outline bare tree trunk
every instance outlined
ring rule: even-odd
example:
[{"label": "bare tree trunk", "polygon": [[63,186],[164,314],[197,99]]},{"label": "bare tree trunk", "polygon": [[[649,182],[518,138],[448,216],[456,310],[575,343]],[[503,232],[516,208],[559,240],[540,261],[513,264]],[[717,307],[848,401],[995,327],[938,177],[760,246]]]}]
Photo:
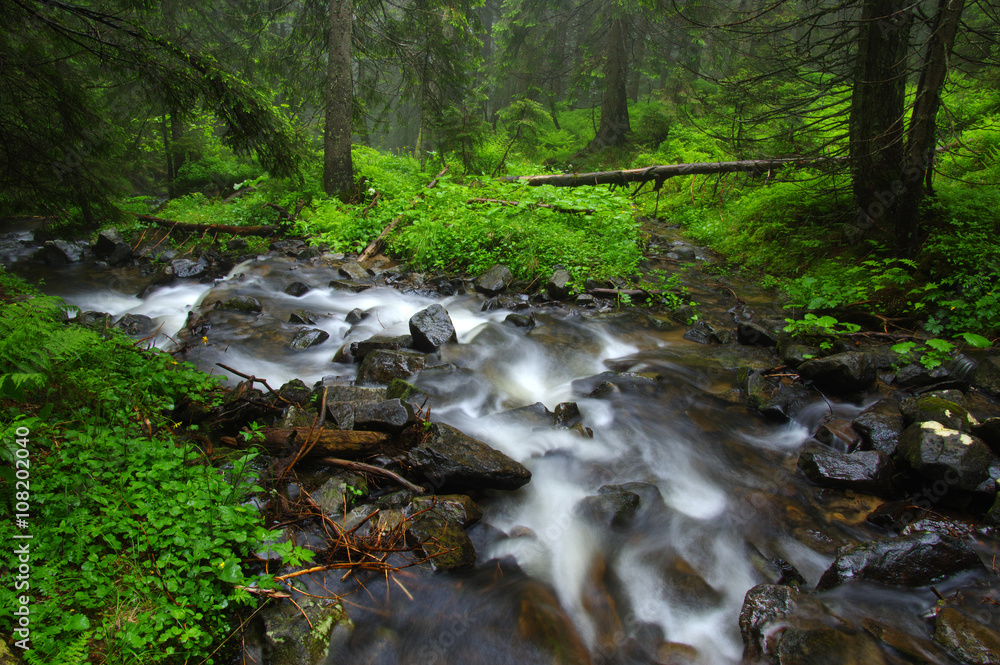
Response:
[{"label": "bare tree trunk", "polygon": [[904,156],[904,130],[906,59],[912,16],[908,10],[898,9],[895,0],[865,0],[859,27],[860,37],[852,94],[849,128],[849,143],[854,197],[858,212],[857,223],[862,231],[881,219],[891,226],[897,213],[897,199],[903,184],[897,179]]},{"label": "bare tree trunk", "polygon": [[606,53],[604,69],[604,89],[601,106],[601,120],[595,136],[588,148],[600,148],[623,145],[630,130],[627,102],[627,58],[625,21],[620,17],[612,17],[609,22],[606,45]]},{"label": "bare tree trunk", "polygon": [[918,86],[908,132],[905,161],[901,179],[907,184],[901,194],[895,229],[897,248],[905,255],[911,255],[916,249],[919,227],[919,208],[925,192],[924,181],[932,166],[936,140],[936,115],[940,106],[941,94],[948,72],[948,62],[964,6],[964,0],[939,0],[932,33],[928,41],[926,54]]},{"label": "bare tree trunk", "polygon": [[328,32],[328,64],[326,84],[326,111],[324,137],[324,191],[331,196],[342,195],[353,187],[353,167],[351,155],[351,126],[353,99],[351,44],[353,5],[352,0],[330,0]]}]

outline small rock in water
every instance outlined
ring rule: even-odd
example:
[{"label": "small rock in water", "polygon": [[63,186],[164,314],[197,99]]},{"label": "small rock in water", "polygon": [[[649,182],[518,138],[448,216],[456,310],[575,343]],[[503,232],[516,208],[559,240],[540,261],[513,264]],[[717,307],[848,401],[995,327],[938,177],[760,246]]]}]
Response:
[{"label": "small rock in water", "polygon": [[507,287],[513,279],[513,274],[507,266],[501,264],[497,264],[478,277],[474,281],[474,286],[477,291],[489,297],[496,296],[505,291]]},{"label": "small rock in water", "polygon": [[946,607],[937,614],[934,640],[956,655],[965,663],[976,665],[1000,665],[1000,633],[972,619],[954,607]]},{"label": "small rock in water", "polygon": [[367,282],[371,280],[371,276],[368,270],[367,270],[356,261],[350,260],[344,262],[339,269],[339,273],[344,277],[356,282]]},{"label": "small rock in water", "polygon": [[527,468],[502,453],[446,424],[440,423],[431,423],[427,430],[428,435],[422,442],[407,453],[407,462],[426,477],[435,490],[449,488],[478,490],[485,489],[515,489],[529,482],[531,475]]},{"label": "small rock in water", "polygon": [[294,282],[285,288],[285,293],[294,297],[301,297],[311,290],[309,286],[301,282]]},{"label": "small rock in water", "polygon": [[394,379],[406,379],[425,367],[426,359],[423,354],[409,351],[394,351],[381,349],[372,352],[366,356],[359,369],[356,382],[358,386],[375,385],[387,386]]},{"label": "small rock in water", "polygon": [[413,347],[419,350],[431,353],[435,352],[443,345],[450,342],[457,342],[457,335],[453,324],[445,308],[439,304],[434,304],[412,316],[409,321],[409,327],[413,340]]},{"label": "small rock in water", "polygon": [[217,309],[247,313],[260,313],[262,310],[262,306],[259,300],[251,296],[237,296],[217,305]]},{"label": "small rock in water", "polygon": [[330,335],[325,331],[313,328],[300,330],[296,332],[289,344],[289,347],[296,350],[303,350],[320,344],[329,339]]},{"label": "small rock in water", "polygon": [[815,449],[802,452],[798,460],[798,466],[810,480],[818,485],[879,495],[889,495],[893,492],[892,479],[895,470],[891,457],[878,451],[861,451],[849,454],[835,450],[825,450]]},{"label": "small rock in water", "polygon": [[312,313],[304,309],[300,309],[293,312],[289,315],[289,323],[295,324],[314,325],[317,317]]},{"label": "small rock in water", "polygon": [[359,308],[355,308],[346,315],[345,320],[348,324],[354,325],[368,318],[369,313],[364,311]]}]

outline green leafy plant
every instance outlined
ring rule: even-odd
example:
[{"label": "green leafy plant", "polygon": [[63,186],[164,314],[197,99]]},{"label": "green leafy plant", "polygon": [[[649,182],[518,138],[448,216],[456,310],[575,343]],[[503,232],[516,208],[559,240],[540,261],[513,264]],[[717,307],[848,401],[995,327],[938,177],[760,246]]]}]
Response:
[{"label": "green leafy plant", "polygon": [[841,321],[830,315],[818,316],[812,313],[808,313],[798,320],[789,318],[785,319],[787,324],[783,330],[795,337],[816,344],[824,351],[830,351],[836,338],[844,334],[856,333],[861,329],[859,325]]},{"label": "green leafy plant", "polygon": [[[957,345],[947,340],[936,338],[932,338],[927,340],[921,345],[914,341],[903,341],[892,346],[891,350],[900,355],[902,362],[920,362],[926,369],[933,369],[950,361],[954,354]],[[969,346],[976,348],[988,348],[991,344],[988,339],[975,333],[963,333],[959,335]]]}]

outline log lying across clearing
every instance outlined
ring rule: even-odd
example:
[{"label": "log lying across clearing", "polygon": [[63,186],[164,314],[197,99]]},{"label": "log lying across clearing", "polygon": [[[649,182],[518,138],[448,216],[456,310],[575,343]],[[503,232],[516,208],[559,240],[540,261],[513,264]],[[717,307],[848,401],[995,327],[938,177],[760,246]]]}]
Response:
[{"label": "log lying across clearing", "polygon": [[841,161],[841,158],[824,157],[808,159],[796,158],[787,158],[660,165],[637,169],[583,173],[572,173],[548,175],[510,176],[499,178],[500,181],[513,182],[522,181],[531,186],[550,185],[560,187],[590,186],[607,184],[612,185],[622,185],[652,181],[662,181],[671,177],[687,175],[745,172],[765,173],[786,166],[804,166]]},{"label": "log lying across clearing", "polygon": [[242,236],[259,236],[266,237],[277,234],[280,230],[278,226],[240,226],[217,224],[203,224],[180,222],[137,213],[136,217],[140,220],[151,223],[161,227],[183,231],[202,233],[221,233]]}]

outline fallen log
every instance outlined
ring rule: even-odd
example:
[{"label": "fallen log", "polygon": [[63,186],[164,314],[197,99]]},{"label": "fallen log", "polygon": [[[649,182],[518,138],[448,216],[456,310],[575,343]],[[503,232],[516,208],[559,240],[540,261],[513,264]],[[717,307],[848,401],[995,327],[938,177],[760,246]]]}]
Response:
[{"label": "fallen log", "polygon": [[336,466],[353,471],[383,476],[392,480],[409,490],[418,494],[422,494],[426,493],[426,489],[409,481],[398,474],[384,468],[363,463],[336,458],[324,458],[317,461],[318,463],[327,465]]},{"label": "fallen log", "polygon": [[547,175],[509,176],[498,178],[498,180],[508,182],[524,182],[530,186],[550,185],[560,187],[592,186],[605,184],[616,185],[653,181],[660,182],[671,177],[698,174],[714,174],[740,172],[767,173],[776,169],[788,166],[804,166],[842,161],[843,158],[834,157],[804,158],[786,158],[660,165],[637,169],[582,173],[571,173]]},{"label": "fallen log", "polygon": [[[399,213],[383,230],[365,249],[357,259],[358,263],[363,263],[371,258],[380,248],[384,240],[405,216],[405,213]],[[446,164],[443,169],[438,173],[432,181],[425,186],[425,189],[433,188],[437,183],[438,180],[449,168]],[[423,198],[421,193],[410,202],[410,207],[414,206],[418,202]]]},{"label": "fallen log", "polygon": [[[593,214],[595,209],[577,209],[567,208],[551,204],[536,202],[531,202],[527,204],[531,207],[550,209],[560,212],[572,214]],[[503,206],[515,207],[522,204],[522,201],[484,198],[471,198],[466,201],[466,204],[493,204]]]},{"label": "fallen log", "polygon": [[162,227],[185,231],[203,233],[207,232],[220,233],[241,236],[256,236],[267,237],[281,232],[279,227],[270,225],[254,226],[241,226],[217,224],[204,224],[180,222],[137,213],[137,219]]},{"label": "fallen log", "polygon": [[296,428],[266,428],[261,430],[264,436],[262,444],[272,454],[288,453],[289,449],[300,447],[308,435],[310,442],[315,441],[304,457],[361,457],[389,451],[391,437],[387,434],[379,432],[328,429],[324,428],[294,427]]}]

